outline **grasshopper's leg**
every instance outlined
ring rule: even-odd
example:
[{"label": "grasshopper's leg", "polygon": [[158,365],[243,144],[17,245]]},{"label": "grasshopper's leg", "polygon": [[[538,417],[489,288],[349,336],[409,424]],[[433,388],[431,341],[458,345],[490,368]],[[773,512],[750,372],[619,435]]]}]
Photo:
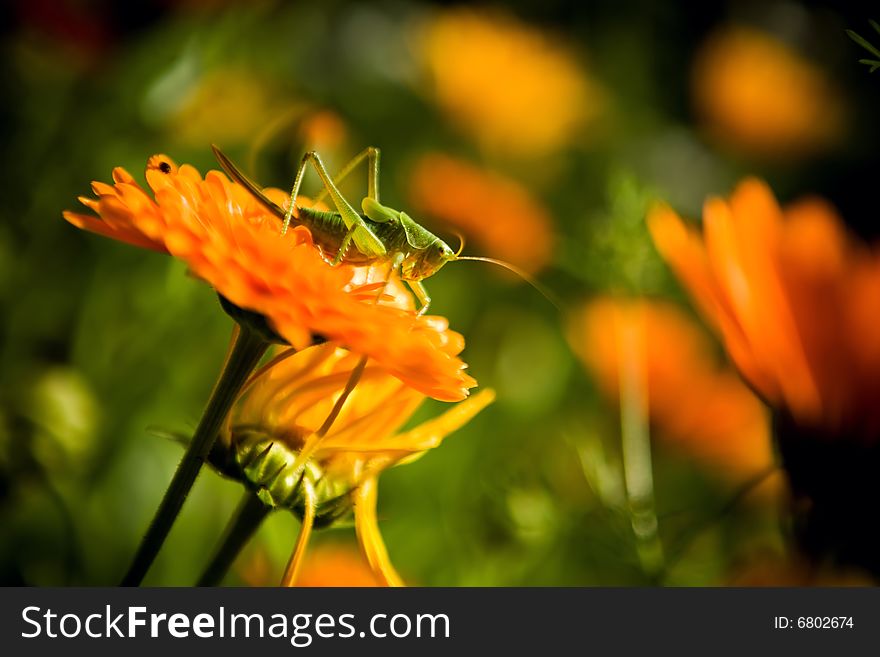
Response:
[{"label": "grasshopper's leg", "polygon": [[339,247],[336,254],[331,263],[334,266],[338,265],[343,259],[350,245],[355,230],[358,226],[352,226],[352,228],[348,230]]},{"label": "grasshopper's leg", "polygon": [[352,235],[353,239],[360,252],[368,256],[377,256],[384,255],[386,250],[383,244],[370,230],[359,215],[343,196],[334,183],[320,157],[316,152],[312,151],[304,155],[297,173],[291,193],[291,201],[286,213],[282,233],[287,230],[295,208],[295,200],[299,192],[307,165],[311,162],[348,229],[356,228]]},{"label": "grasshopper's leg", "polygon": [[[406,280],[405,282],[415,295],[420,305],[417,311],[418,316],[423,315],[428,309],[431,303],[431,299],[424,285],[419,281]],[[403,254],[399,253],[392,262],[391,271],[395,272],[399,272],[404,258]]]},{"label": "grasshopper's leg", "polygon": [[308,153],[302,159],[296,175],[290,196],[290,201],[284,217],[282,230],[282,234],[285,234],[288,228],[295,210],[295,202],[300,189],[308,160]]},{"label": "grasshopper's leg", "polygon": [[431,299],[424,285],[419,281],[406,281],[408,285],[415,295],[421,305],[418,310],[418,315],[422,315],[427,311],[431,301]]},{"label": "grasshopper's leg", "polygon": [[[375,147],[368,147],[349,161],[337,174],[333,179],[334,183],[338,186],[362,162],[366,159],[368,160],[368,197],[373,199],[378,202],[379,200],[379,174],[380,150]],[[315,201],[320,201],[328,193],[325,188],[316,196]]]}]

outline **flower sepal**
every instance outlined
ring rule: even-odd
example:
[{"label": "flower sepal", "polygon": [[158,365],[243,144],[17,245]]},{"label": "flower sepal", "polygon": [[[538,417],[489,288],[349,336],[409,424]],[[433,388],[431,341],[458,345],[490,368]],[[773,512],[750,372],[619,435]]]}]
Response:
[{"label": "flower sepal", "polygon": [[289,343],[275,331],[274,331],[265,315],[244,309],[234,304],[222,295],[218,293],[218,297],[222,308],[234,321],[244,328],[253,332],[259,336],[266,342],[272,344],[280,344],[285,345]]},{"label": "flower sepal", "polygon": [[306,500],[305,494],[306,484],[314,491],[316,502],[314,526],[319,529],[337,524],[353,510],[352,489],[350,485],[326,474],[315,460],[309,460],[301,466],[296,463],[299,452],[289,446],[284,436],[272,435],[258,429],[242,429],[235,432],[230,440],[217,440],[209,456],[209,463],[222,476],[238,481],[254,492],[265,505],[273,509],[286,509],[294,513],[301,521],[304,516]]}]

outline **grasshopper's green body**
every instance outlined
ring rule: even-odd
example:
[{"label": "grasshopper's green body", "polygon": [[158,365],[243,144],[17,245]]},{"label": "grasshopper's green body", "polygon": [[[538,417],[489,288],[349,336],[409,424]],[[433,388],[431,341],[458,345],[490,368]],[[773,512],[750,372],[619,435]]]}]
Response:
[{"label": "grasshopper's green body", "polygon": [[[323,254],[330,259],[356,265],[368,265],[377,262],[377,256],[363,254],[358,249],[349,247],[343,255],[339,256],[339,251],[341,244],[349,230],[339,212],[317,210],[313,208],[298,206],[293,221],[307,227],[311,233],[315,242],[320,248]],[[393,240],[397,237],[388,225],[374,222],[365,215],[361,213],[360,218],[375,236],[385,245],[386,251],[394,251],[394,247],[388,242],[389,238]],[[385,232],[391,233],[385,236]]]},{"label": "grasshopper's green body", "polygon": [[359,215],[364,224],[383,245],[386,253],[379,255],[363,253],[349,242],[344,253],[340,254],[340,249],[350,231],[340,213],[298,206],[295,220],[309,229],[315,242],[326,256],[336,262],[343,262],[355,265],[366,265],[390,262],[400,268],[400,275],[403,280],[417,282],[434,274],[447,262],[455,259],[455,254],[447,244],[401,211],[396,218],[384,221],[376,221],[369,215],[378,216],[371,211]]},{"label": "grasshopper's green body", "polygon": [[[421,281],[437,272],[445,263],[456,259],[457,255],[445,242],[419,224],[405,213],[383,206],[378,199],[378,149],[369,148],[355,158],[340,172],[335,181],[328,176],[319,156],[312,151],[304,156],[293,187],[290,206],[286,211],[265,196],[261,188],[246,176],[215,146],[214,152],[222,167],[233,179],[247,188],[258,200],[283,221],[284,231],[292,221],[309,229],[317,246],[333,264],[346,263],[356,265],[389,264],[399,271],[401,279],[409,284],[421,303],[420,314],[427,310],[430,299]],[[312,161],[326,189],[317,198],[329,193],[337,211],[323,211],[308,207],[292,206],[300,188],[306,165]],[[369,192],[362,202],[362,213],[358,213],[339,192],[335,184],[348,175],[357,164],[368,157],[370,165],[368,182]]]}]

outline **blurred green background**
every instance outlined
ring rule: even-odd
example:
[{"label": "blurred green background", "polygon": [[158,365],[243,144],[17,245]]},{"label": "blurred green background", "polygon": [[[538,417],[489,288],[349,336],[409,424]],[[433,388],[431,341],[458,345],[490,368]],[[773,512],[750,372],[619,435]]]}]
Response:
[{"label": "blurred green background", "polygon": [[[777,2],[681,5],[631,0],[612,3],[521,2],[476,7],[400,0],[374,3],[20,1],[5,8],[2,67],[3,194],[0,247],[0,583],[41,585],[114,584],[123,573],[181,455],[180,447],[156,433],[192,431],[221,364],[232,325],[211,291],[174,260],[76,230],[61,219],[93,180],[108,181],[113,166],[124,166],[140,180],[147,157],[160,152],[205,171],[214,167],[209,144],[217,143],[264,184],[288,188],[304,148],[317,148],[333,170],[369,144],[382,148],[382,202],[405,210],[454,243],[457,230],[469,238],[466,253],[502,257],[531,271],[562,303],[562,313],[523,282],[481,263],[452,263],[429,281],[433,313],[443,315],[468,339],[464,356],[479,383],[498,390],[498,402],[421,461],[386,472],[381,479],[380,524],[394,563],[407,581],[424,585],[559,585],[728,584],[767,564],[786,561],[781,495],[773,493],[727,505],[751,478],[700,458],[686,442],[664,441],[662,422],[652,422],[653,500],[647,509],[626,502],[618,402],[574,354],[591,351],[576,320],[583,305],[604,295],[665,297],[700,325],[651,243],[643,221],[648,202],[661,197],[692,218],[708,193],[725,194],[742,175],[761,175],[784,201],[815,192],[832,200],[861,235],[876,234],[868,172],[877,172],[880,80],[856,61],[865,54],[844,35],[845,27],[871,34],[857,4]],[[241,488],[205,470],[146,583],[194,583],[237,502]],[[275,584],[294,543],[297,522],[288,513],[271,516],[226,581]],[[353,543],[351,527],[320,531],[313,545]],[[784,81],[776,96],[749,84],[775,68]],[[356,200],[366,184],[360,178],[345,185]],[[428,402],[417,417],[436,415],[443,404]],[[736,48],[758,48],[739,63]],[[737,29],[750,36],[718,44]]]}]

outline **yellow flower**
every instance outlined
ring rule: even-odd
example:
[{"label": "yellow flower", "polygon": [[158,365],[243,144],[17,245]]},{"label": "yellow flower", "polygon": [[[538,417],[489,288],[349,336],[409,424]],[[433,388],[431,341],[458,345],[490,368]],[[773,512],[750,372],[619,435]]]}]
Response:
[{"label": "yellow flower", "polygon": [[312,526],[327,525],[354,508],[355,525],[360,545],[371,568],[384,585],[403,584],[392,566],[378,528],[376,513],[378,475],[388,467],[411,461],[440,444],[447,435],[462,426],[493,400],[495,394],[488,389],[454,406],[437,417],[407,431],[400,431],[426,397],[361,357],[328,343],[300,351],[284,350],[249,380],[237,401],[218,443],[227,450],[226,460],[216,464],[220,470],[245,481],[268,504],[293,509],[303,518],[303,527],[284,580],[288,584],[295,580]]},{"label": "yellow flower", "polygon": [[[80,198],[81,202],[98,214],[100,218],[66,211],[63,217],[76,226],[120,241],[170,254],[186,262],[193,273],[213,286],[224,298],[239,307],[265,316],[273,330],[296,348],[308,346],[316,334],[369,357],[408,384],[437,399],[451,401],[462,399],[476,382],[464,372],[465,365],[457,356],[465,346],[462,336],[450,330],[444,317],[417,316],[412,299],[394,280],[375,280],[382,272],[343,265],[332,267],[322,258],[306,228],[298,227],[282,236],[279,221],[243,187],[228,180],[224,174],[212,170],[203,179],[195,167],[178,165],[162,154],[149,159],[146,176],[155,198],[146,193],[123,168],[113,170],[114,185],[92,183],[97,199]],[[285,203],[283,191],[268,190],[278,203]]]},{"label": "yellow flower", "polygon": [[737,377],[734,372],[720,367],[713,356],[711,346],[697,326],[672,304],[656,301],[600,298],[587,304],[579,314],[572,331],[572,343],[588,369],[594,373],[604,394],[611,399],[617,399],[620,391],[621,346],[624,334],[639,335],[638,358],[646,388],[647,414],[655,428],[655,435],[669,445],[689,454],[717,472],[739,481],[767,470],[773,462],[768,420],[760,402]]},{"label": "yellow flower", "polygon": [[507,15],[460,8],[439,13],[425,26],[418,39],[418,47],[430,75],[433,97],[450,118],[488,150],[518,156],[542,156],[560,149],[587,124],[596,119],[603,106],[603,94],[596,84],[586,77],[573,56],[550,35],[529,27]]},{"label": "yellow flower", "polygon": [[410,180],[410,193],[414,206],[427,214],[462,230],[466,237],[471,237],[491,256],[505,260],[533,273],[548,264],[552,258],[554,241],[552,220],[546,209],[520,184],[498,173],[483,170],[471,164],[440,154],[427,154],[414,165]]},{"label": "yellow flower", "polygon": [[843,104],[838,92],[822,71],[784,43],[765,33],[752,28],[731,26],[711,36],[698,53],[695,60],[692,81],[694,104],[710,135],[731,149],[758,156],[786,158],[809,154],[826,149],[840,137],[843,127]]}]

